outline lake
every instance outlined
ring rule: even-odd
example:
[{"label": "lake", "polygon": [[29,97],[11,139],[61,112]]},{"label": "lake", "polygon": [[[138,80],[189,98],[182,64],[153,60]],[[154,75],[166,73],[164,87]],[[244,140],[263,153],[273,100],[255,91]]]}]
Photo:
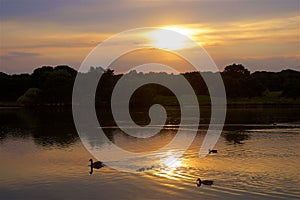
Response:
[{"label": "lake", "polygon": [[[107,166],[100,169],[95,169],[91,172],[89,159],[93,157],[83,145],[74,126],[71,109],[49,108],[31,110],[20,108],[0,108],[0,199],[255,199],[300,199],[300,175],[299,171],[300,161],[300,107],[278,106],[274,107],[236,107],[228,108],[226,122],[222,134],[215,147],[219,153],[208,155],[204,158],[199,158],[199,150],[202,140],[206,133],[209,116],[209,110],[202,109],[200,124],[184,124],[186,133],[191,129],[198,129],[196,139],[180,159],[171,165],[160,163],[164,159],[172,158],[172,148],[168,154],[163,155],[153,154],[143,169],[137,169],[137,173],[131,173],[118,171]],[[160,134],[155,135],[148,142],[136,140],[123,133],[108,120],[104,122],[107,135],[115,144],[127,150],[139,152],[150,151],[165,145],[175,136],[177,127],[175,116],[170,122],[169,126],[164,127]],[[198,177],[204,180],[214,180],[213,185],[202,185],[197,188],[196,181]],[[176,113],[176,108],[169,108],[172,112]],[[140,123],[147,119],[139,117]],[[137,111],[137,116],[146,114]],[[102,149],[101,145],[95,147]]]}]

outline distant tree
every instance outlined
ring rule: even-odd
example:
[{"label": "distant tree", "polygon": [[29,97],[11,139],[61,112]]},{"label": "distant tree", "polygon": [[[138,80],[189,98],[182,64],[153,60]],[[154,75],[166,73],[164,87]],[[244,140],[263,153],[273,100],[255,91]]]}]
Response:
[{"label": "distant tree", "polygon": [[261,83],[264,87],[270,91],[282,91],[283,87],[283,81],[282,77],[280,77],[279,73],[274,72],[258,71],[256,73],[255,71],[252,75],[257,81]]},{"label": "distant tree", "polygon": [[300,72],[292,70],[284,70],[280,72],[279,73],[279,74],[283,80],[283,87],[282,96],[296,99],[296,98],[300,97]]},{"label": "distant tree", "polygon": [[0,73],[0,101],[6,101],[7,99],[7,95],[9,91],[8,90],[7,85],[9,81],[10,76],[8,74],[1,72]]},{"label": "distant tree", "polygon": [[55,69],[51,66],[41,66],[43,67],[37,68],[35,69],[32,75],[35,76],[37,76],[42,74],[46,72],[51,72]]},{"label": "distant tree", "polygon": [[4,78],[8,78],[9,76],[9,75],[3,72],[0,72],[0,79]]},{"label": "distant tree", "polygon": [[282,90],[282,95],[283,97],[287,97],[291,98],[296,99],[300,97],[300,80],[295,80],[290,82],[285,85],[283,91]]},{"label": "distant tree", "polygon": [[24,94],[18,98],[17,102],[25,105],[35,105],[40,103],[41,101],[41,95],[42,91],[40,89],[36,88],[32,88],[28,89],[25,93],[26,94]]},{"label": "distant tree", "polygon": [[157,92],[156,88],[160,85],[154,84],[146,84],[136,90],[133,94],[130,100],[130,103],[132,107],[137,107],[135,106],[143,107],[147,108],[153,104],[153,101],[156,96],[157,96]]},{"label": "distant tree", "polygon": [[54,69],[54,71],[63,70],[63,71],[67,71],[70,75],[75,76],[76,76],[77,72],[76,70],[66,65],[58,65],[60,66],[56,66]]},{"label": "distant tree", "polygon": [[[66,65],[60,65],[55,67],[49,66],[45,66],[35,69],[32,74],[26,74],[10,75],[0,72],[0,101],[5,102],[13,102],[17,101],[24,104],[71,104],[73,85],[77,74],[76,70]],[[241,64],[234,64],[226,66],[221,74],[223,79],[228,98],[243,97],[252,97],[261,96],[266,90],[273,91],[282,91],[282,97],[295,98],[300,98],[300,72],[293,70],[283,70],[280,72],[255,72],[252,74]],[[123,74],[115,74],[114,69],[104,69],[100,67],[91,67],[88,73],[79,73],[80,78],[95,80],[101,76],[98,85],[96,93],[96,105],[110,106],[111,96],[116,84]],[[148,106],[159,101],[161,96],[169,97],[173,96],[171,99],[175,96],[168,88],[155,84],[148,84],[134,91],[130,104],[136,106]],[[203,77],[208,78],[218,75],[217,73],[207,72],[189,72],[182,74],[190,84],[197,95],[208,95],[208,89]],[[163,73],[138,73],[134,70],[129,73],[124,75],[129,80],[128,84],[132,84],[141,79],[156,78],[156,77],[165,81],[170,85],[181,87],[178,75]],[[82,103],[91,96],[88,89],[82,89]],[[180,90],[183,95],[189,95],[187,90]],[[88,84],[84,88],[91,88]],[[126,84],[124,88],[131,86]]]},{"label": "distant tree", "polygon": [[[188,72],[183,74],[182,74],[187,80],[190,83],[193,88],[193,89],[197,95],[208,95],[208,89],[205,82],[204,81],[200,73],[198,72]],[[209,74],[212,76],[213,76],[213,74]],[[206,74],[208,74],[207,72]]]},{"label": "distant tree", "polygon": [[225,85],[226,93],[228,97],[247,97],[249,98],[257,96],[261,96],[265,90],[265,87],[257,80],[251,75],[250,74],[249,70],[244,67],[243,65],[239,64],[234,64],[227,66],[222,73],[222,77]]},{"label": "distant tree", "polygon": [[70,104],[71,103],[72,95],[72,90],[75,78],[75,75],[70,74],[68,70],[62,69],[58,69],[60,70],[54,70],[53,72],[49,73],[41,89],[43,90],[43,100],[44,102],[53,103]]},{"label": "distant tree", "polygon": [[300,76],[300,72],[298,71],[287,69],[288,70],[283,70],[280,72],[278,74],[282,80],[283,85],[287,82],[293,80],[299,80]]},{"label": "distant tree", "polygon": [[91,66],[89,70],[90,73],[95,73],[96,72],[100,73],[104,73],[105,71],[106,70],[101,67],[95,67]]},{"label": "distant tree", "polygon": [[45,87],[44,85],[47,78],[54,70],[55,69],[51,66],[43,66],[43,67],[35,69],[32,75],[32,78],[34,82],[34,86],[41,89]]},{"label": "distant tree", "polygon": [[[100,79],[98,85],[96,93],[96,103],[99,104],[103,104],[110,105],[111,96],[115,85],[120,77],[121,76],[115,76],[114,74],[114,70],[108,68],[108,69],[105,70]],[[95,70],[94,72],[89,74],[90,75],[97,75],[97,73]]]},{"label": "distant tree", "polygon": [[228,75],[232,77],[240,77],[244,75],[250,75],[250,74],[249,70],[245,68],[242,64],[235,64],[234,62],[234,64],[226,66],[223,73],[226,75]]},{"label": "distant tree", "polygon": [[10,75],[6,75],[2,74],[0,78],[1,85],[0,88],[0,100],[3,101],[15,101],[28,90],[28,88],[32,87],[32,80],[30,75],[28,74]]},{"label": "distant tree", "polygon": [[251,75],[247,76],[244,76],[244,77],[240,79],[239,84],[240,84],[239,91],[239,97],[246,97],[248,98],[262,96],[263,94],[266,89],[260,82]]},{"label": "distant tree", "polygon": [[54,103],[67,104],[71,103],[72,94],[72,90],[75,78],[77,74],[77,71],[70,67],[66,65],[59,65],[54,68],[51,66],[44,66],[40,68],[35,69],[32,75],[33,82],[34,87],[39,88],[42,92],[42,103]]}]

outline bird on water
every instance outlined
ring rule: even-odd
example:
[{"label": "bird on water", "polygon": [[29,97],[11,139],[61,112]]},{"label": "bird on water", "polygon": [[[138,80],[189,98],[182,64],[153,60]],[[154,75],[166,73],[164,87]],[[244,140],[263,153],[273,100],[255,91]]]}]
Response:
[{"label": "bird on water", "polygon": [[204,180],[202,181],[199,177],[196,182],[197,186],[199,187],[202,185],[200,184],[209,185],[213,185],[213,181],[211,180]]},{"label": "bird on water", "polygon": [[93,159],[88,160],[92,163],[89,165],[91,168],[99,169],[105,166],[105,164],[103,162],[99,161],[93,162]]},{"label": "bird on water", "polygon": [[213,150],[209,149],[209,154],[214,153],[218,153],[218,150],[211,149]]}]

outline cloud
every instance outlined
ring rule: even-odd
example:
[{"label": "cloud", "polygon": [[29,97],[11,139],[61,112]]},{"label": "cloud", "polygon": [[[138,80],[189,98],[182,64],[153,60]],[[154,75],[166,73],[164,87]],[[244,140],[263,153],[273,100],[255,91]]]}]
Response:
[{"label": "cloud", "polygon": [[8,54],[4,55],[3,54],[0,58],[4,60],[12,60],[18,57],[36,57],[42,55],[38,53],[28,52],[9,52]]},{"label": "cloud", "polygon": [[[245,22],[245,21],[234,22],[230,22],[218,24],[207,24],[203,31],[199,33],[196,37],[200,39],[206,37],[207,40],[211,40],[213,42],[218,42],[222,41],[224,43],[241,42],[246,41],[253,42],[254,39],[257,42],[274,42],[274,41],[278,42],[278,40],[288,42],[299,42],[300,16],[295,16],[270,18],[258,21]],[[203,27],[203,24],[199,28]]]},{"label": "cloud", "polygon": [[249,20],[259,20],[278,16],[295,15],[299,12],[299,0],[272,0],[272,3],[268,0],[239,1],[235,0],[224,1],[220,0],[216,1],[210,1],[206,0],[202,1],[147,1],[117,0],[113,1],[103,0],[55,0],[51,1],[45,0],[1,0],[0,13],[1,20],[8,21],[36,22],[47,23],[79,30],[84,29],[88,31],[106,30],[111,31],[120,31],[126,29],[144,26],[151,26],[167,24],[171,21],[174,23],[200,23],[211,22],[216,23],[232,21]]},{"label": "cloud", "polygon": [[28,57],[32,57],[42,55],[38,53],[24,52],[12,52],[8,55],[13,56],[17,56],[26,57],[24,56]]}]

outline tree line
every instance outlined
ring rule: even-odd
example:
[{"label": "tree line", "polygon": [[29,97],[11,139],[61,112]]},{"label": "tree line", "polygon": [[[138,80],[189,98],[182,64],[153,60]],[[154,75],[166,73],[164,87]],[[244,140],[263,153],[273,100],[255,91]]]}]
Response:
[{"label": "tree line", "polygon": [[[102,75],[97,87],[96,98],[96,105],[109,105],[112,92],[119,79],[123,76],[127,76],[128,80],[132,80],[143,79],[149,77],[155,77],[162,78],[175,84],[178,75],[163,73],[164,72],[156,73],[152,72],[144,74],[140,72],[132,71],[127,74],[115,74],[113,69],[107,69],[91,67],[88,73],[80,73],[71,67],[64,65],[54,67],[50,66],[45,66],[35,69],[32,74],[19,74],[10,75],[0,72],[0,102],[13,102],[24,105],[70,105],[72,101],[72,91],[74,82],[77,75],[86,78]],[[223,79],[228,98],[247,98],[260,97],[270,92],[280,92],[281,97],[297,99],[300,95],[300,71],[286,69],[279,72],[274,72],[258,71],[251,73],[241,64],[233,64],[225,67],[221,75]],[[135,91],[131,99],[131,105],[134,106],[156,103],[157,96],[164,97],[175,96],[168,88],[157,84],[146,84]],[[187,72],[182,74],[190,84],[197,95],[209,95],[207,87],[200,73],[196,72]],[[201,72],[207,76],[216,76],[216,73],[210,72]]]}]

